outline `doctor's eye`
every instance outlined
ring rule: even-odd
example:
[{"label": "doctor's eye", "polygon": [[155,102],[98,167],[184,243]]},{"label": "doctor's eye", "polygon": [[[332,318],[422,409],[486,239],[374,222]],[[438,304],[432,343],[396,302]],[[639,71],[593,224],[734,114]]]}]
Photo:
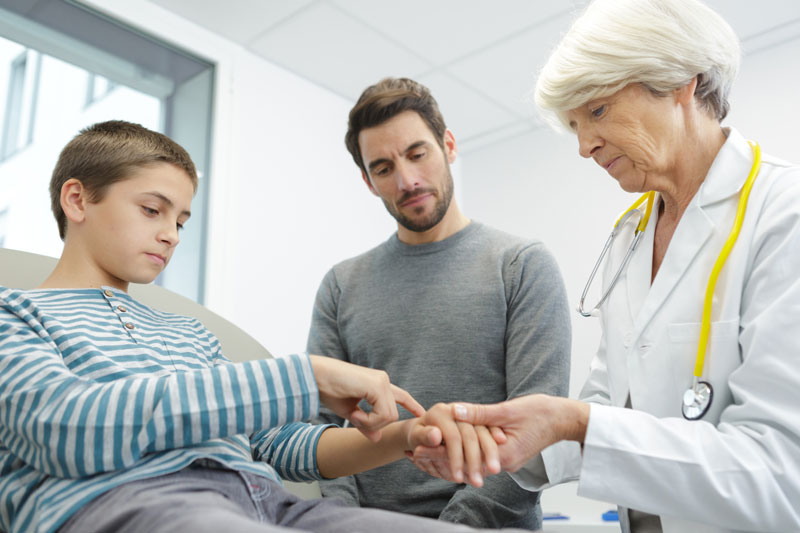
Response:
[{"label": "doctor's eye", "polygon": [[592,108],[590,108],[590,113],[594,118],[598,118],[605,114],[607,107],[606,105],[599,105],[599,106]]}]

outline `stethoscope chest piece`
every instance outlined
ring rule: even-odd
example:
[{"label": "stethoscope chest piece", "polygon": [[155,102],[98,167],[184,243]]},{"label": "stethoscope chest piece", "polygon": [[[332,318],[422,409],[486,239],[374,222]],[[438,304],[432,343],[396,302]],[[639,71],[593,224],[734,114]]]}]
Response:
[{"label": "stethoscope chest piece", "polygon": [[709,383],[704,381],[697,381],[692,387],[686,390],[683,396],[682,407],[682,413],[684,418],[688,420],[697,420],[702,418],[709,409],[713,399],[713,389]]}]

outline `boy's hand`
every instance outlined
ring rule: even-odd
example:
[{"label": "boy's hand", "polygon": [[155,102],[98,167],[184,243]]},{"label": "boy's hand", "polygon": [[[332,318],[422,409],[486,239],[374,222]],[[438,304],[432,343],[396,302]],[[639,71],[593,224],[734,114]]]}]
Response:
[{"label": "boy's hand", "polygon": [[[490,405],[458,403],[448,405],[451,409],[450,418],[458,424],[491,424],[501,428],[505,439],[496,449],[499,465],[504,471],[515,472],[546,447],[561,440],[572,440],[583,443],[590,412],[589,405],[583,402],[540,394],[533,394]],[[458,468],[461,463],[458,457],[454,458],[448,445],[447,455],[437,448],[418,447],[415,451],[414,460],[416,464],[433,464],[436,471],[445,472]]]},{"label": "boy's hand", "polygon": [[[389,423],[398,419],[398,412],[396,404],[400,404],[417,417],[426,413],[419,403],[406,391],[390,383],[388,375],[383,371],[362,367],[324,356],[311,355],[309,357],[315,374],[321,402],[339,416],[346,419],[372,441],[377,442],[381,437],[380,429]],[[372,406],[371,413],[366,413],[358,405],[363,398]]]},{"label": "boy's hand", "polygon": [[489,429],[485,426],[459,422],[454,419],[452,406],[448,404],[437,404],[419,419],[418,425],[427,426],[435,426],[439,434],[429,429],[424,435],[431,442],[444,442],[443,446],[420,443],[415,449],[414,455],[408,454],[416,466],[431,475],[459,483],[467,482],[477,487],[482,486],[485,475],[498,473],[500,469],[497,444],[505,442],[506,438],[502,431],[496,428]]}]

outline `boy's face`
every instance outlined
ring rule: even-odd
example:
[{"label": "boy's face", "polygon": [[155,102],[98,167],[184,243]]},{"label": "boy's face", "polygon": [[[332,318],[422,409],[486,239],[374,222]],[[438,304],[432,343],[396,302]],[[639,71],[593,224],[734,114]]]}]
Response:
[{"label": "boy's face", "polygon": [[84,242],[84,248],[99,276],[101,284],[113,286],[126,290],[128,283],[150,283],[166,267],[179,240],[179,230],[190,216],[190,207],[194,192],[192,182],[184,170],[167,163],[157,163],[133,170],[129,177],[109,186],[103,199],[96,203],[90,203],[86,205],[85,224],[81,230]]}]

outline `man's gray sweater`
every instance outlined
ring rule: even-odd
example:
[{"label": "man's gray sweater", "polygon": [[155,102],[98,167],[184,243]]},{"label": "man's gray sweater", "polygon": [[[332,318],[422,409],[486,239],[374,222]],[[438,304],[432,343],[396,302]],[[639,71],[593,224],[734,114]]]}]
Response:
[{"label": "man's gray sweater", "polygon": [[[540,242],[525,240],[472,221],[465,229],[442,241],[413,246],[402,243],[394,234],[389,240],[366,253],[336,265],[326,274],[317,294],[307,348],[310,353],[327,355],[361,365],[386,370],[393,382],[409,391],[426,409],[436,403],[457,401],[492,403],[535,392],[564,396],[568,393],[571,329],[563,282],[555,260]],[[350,504],[394,510],[483,527],[542,527],[537,493],[524,491],[506,474],[489,477],[481,489],[432,478],[404,460],[362,474],[321,483],[323,495],[339,497]],[[331,414],[323,412],[318,421],[342,422]]]}]

